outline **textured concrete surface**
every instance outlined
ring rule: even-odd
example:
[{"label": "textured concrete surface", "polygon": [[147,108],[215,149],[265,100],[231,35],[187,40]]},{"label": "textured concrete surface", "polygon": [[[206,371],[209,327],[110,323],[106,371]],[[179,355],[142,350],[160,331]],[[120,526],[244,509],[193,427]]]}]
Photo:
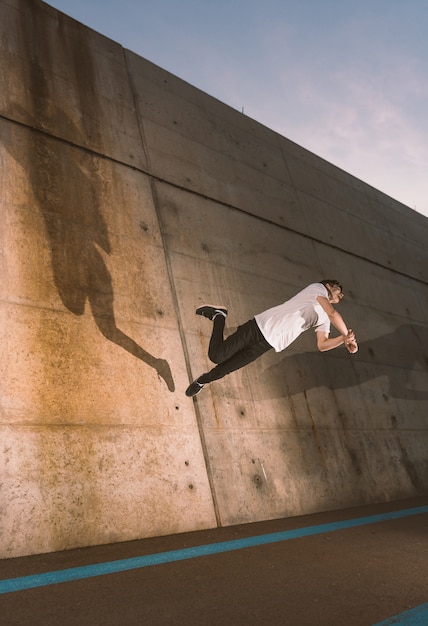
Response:
[{"label": "textured concrete surface", "polygon": [[[265,520],[415,496],[428,492],[428,325],[428,220],[336,167],[37,0],[0,0],[1,63],[0,75],[0,162],[2,178],[0,245],[0,315],[2,331],[0,357],[0,558]],[[183,396],[189,380],[211,367],[206,355],[211,323],[194,315],[195,307],[206,301],[224,303],[229,309],[228,328],[232,329],[259,312],[288,298],[308,283],[324,278],[339,278],[347,295],[339,310],[360,341],[360,352],[352,357],[343,349],[323,354],[316,352],[313,332],[306,333],[286,353],[269,354],[243,370],[207,387],[194,401]]]}]

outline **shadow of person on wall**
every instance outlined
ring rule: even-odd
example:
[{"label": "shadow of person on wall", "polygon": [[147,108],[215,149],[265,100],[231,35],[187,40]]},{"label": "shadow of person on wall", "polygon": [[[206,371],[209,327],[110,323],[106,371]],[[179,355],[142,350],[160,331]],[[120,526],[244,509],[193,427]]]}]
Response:
[{"label": "shadow of person on wall", "polygon": [[[277,390],[277,397],[297,394],[318,387],[323,387],[333,390],[349,388],[377,378],[385,377],[388,387],[385,399],[389,396],[397,399],[418,400],[428,400],[428,327],[415,324],[403,324],[393,332],[359,344],[359,352],[355,355],[342,354],[338,355],[336,351],[322,353],[318,351],[284,355],[282,359],[264,370],[261,376],[263,387]],[[418,383],[414,382],[414,375],[418,376]]]},{"label": "shadow of person on wall", "polygon": [[76,316],[83,315],[87,300],[97,326],[105,338],[121,347],[156,370],[157,374],[165,381],[170,391],[174,391],[175,387],[168,361],[153,356],[117,327],[114,310],[114,293],[112,279],[102,254],[111,254],[107,226],[98,205],[104,183],[98,178],[97,167],[94,157],[81,153],[76,160],[68,158],[60,143],[32,131],[28,161],[25,165],[35,198],[43,216],[50,247],[53,276],[58,293],[65,307]]},{"label": "shadow of person on wall", "polygon": [[108,194],[108,182],[101,173],[99,157],[86,150],[68,146],[66,142],[58,140],[42,131],[48,128],[72,138],[73,144],[84,145],[89,136],[98,145],[102,145],[100,122],[93,114],[97,112],[94,73],[91,67],[91,52],[85,48],[85,39],[74,53],[82,58],[74,59],[79,69],[79,85],[77,98],[80,102],[83,130],[79,129],[56,103],[39,57],[46,63],[46,43],[49,39],[44,23],[34,14],[34,27],[28,28],[29,22],[24,20],[24,45],[27,50],[26,69],[28,85],[26,107],[11,104],[11,117],[22,119],[38,130],[28,130],[29,140],[26,150],[15,148],[12,140],[8,148],[14,158],[21,161],[28,174],[33,193],[44,219],[50,248],[54,282],[64,305],[72,314],[83,315],[87,299],[96,324],[104,337],[155,369],[159,377],[163,379],[171,392],[175,387],[168,361],[153,356],[117,327],[114,310],[114,293],[112,279],[102,254],[110,254],[111,250],[107,225],[102,214],[101,205],[103,194]]}]

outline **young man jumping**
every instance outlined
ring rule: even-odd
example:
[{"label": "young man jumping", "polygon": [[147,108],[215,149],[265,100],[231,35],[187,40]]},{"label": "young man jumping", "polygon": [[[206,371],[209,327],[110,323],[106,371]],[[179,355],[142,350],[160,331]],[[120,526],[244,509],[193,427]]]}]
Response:
[{"label": "young man jumping", "polygon": [[[314,327],[317,335],[317,346],[320,351],[328,351],[344,344],[348,351],[352,354],[358,351],[358,345],[353,331],[347,327],[341,315],[332,305],[339,303],[344,296],[341,286],[337,280],[327,279],[310,285],[285,302],[257,315],[241,326],[231,335],[224,340],[224,328],[228,311],[225,307],[206,305],[197,308],[195,313],[209,319],[214,323],[208,353],[210,360],[217,365],[213,369],[197,378],[186,390],[186,395],[192,397],[199,393],[206,384],[222,378],[228,374],[239,369],[253,361],[272,348],[277,352],[284,350],[303,332]],[[331,323],[338,331],[340,336],[329,338]]]}]

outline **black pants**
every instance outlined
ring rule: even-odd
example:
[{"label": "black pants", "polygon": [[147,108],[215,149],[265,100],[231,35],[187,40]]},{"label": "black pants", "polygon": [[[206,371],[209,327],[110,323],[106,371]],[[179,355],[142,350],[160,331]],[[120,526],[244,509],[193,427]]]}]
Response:
[{"label": "black pants", "polygon": [[205,384],[221,378],[230,373],[239,369],[253,361],[273,347],[266,341],[259,328],[255,320],[253,319],[238,327],[236,331],[224,340],[225,317],[222,315],[218,315],[214,318],[212,335],[210,341],[208,355],[211,361],[218,364],[215,368],[199,377],[198,382]]}]

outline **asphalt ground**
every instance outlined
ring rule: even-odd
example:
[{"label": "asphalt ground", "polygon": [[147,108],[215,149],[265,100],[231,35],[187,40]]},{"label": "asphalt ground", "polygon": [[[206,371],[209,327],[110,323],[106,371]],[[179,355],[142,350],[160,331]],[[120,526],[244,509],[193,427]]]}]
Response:
[{"label": "asphalt ground", "polygon": [[12,559],[0,560],[0,625],[5,626],[19,625],[38,626],[126,626],[131,625],[164,626],[278,626],[372,626],[379,623],[428,625],[428,495],[415,499],[258,523]]}]

